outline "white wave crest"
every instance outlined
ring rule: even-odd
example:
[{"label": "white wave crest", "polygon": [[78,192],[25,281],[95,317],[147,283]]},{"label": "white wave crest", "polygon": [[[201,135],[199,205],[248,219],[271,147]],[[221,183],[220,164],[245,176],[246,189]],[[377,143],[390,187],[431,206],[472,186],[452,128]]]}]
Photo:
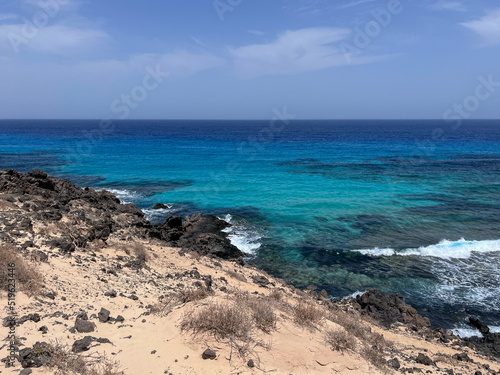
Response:
[{"label": "white wave crest", "polygon": [[231,227],[226,228],[221,231],[228,233],[228,238],[233,245],[243,252],[247,254],[255,255],[256,251],[261,247],[261,243],[258,241],[263,237],[257,232],[249,228],[245,225],[231,222],[233,218],[231,214],[227,214],[223,217],[218,218],[231,224]]},{"label": "white wave crest", "polygon": [[138,199],[140,198],[140,195],[135,191],[123,189],[101,188],[100,189],[96,189],[96,191],[101,191],[105,190],[111,193],[117,197],[120,201],[122,204],[126,204],[133,203]]},{"label": "white wave crest", "polygon": [[351,298],[357,298],[355,297],[360,296],[364,294],[365,292],[366,294],[366,290],[364,291],[357,291],[353,293],[342,298],[344,300]]},{"label": "white wave crest", "polygon": [[[479,330],[471,328],[454,328],[450,330],[456,335],[461,337],[462,338],[468,338],[474,336],[481,336],[481,334]],[[500,327],[498,326],[490,326],[490,332],[492,333],[496,333],[500,332]]]},{"label": "white wave crest", "polygon": [[410,256],[412,255],[428,257],[434,257],[446,259],[468,259],[473,252],[481,253],[500,252],[500,240],[467,241],[462,238],[461,240],[455,241],[444,240],[435,245],[431,245],[426,247],[412,248],[399,251],[389,248],[380,248],[353,250],[362,254],[376,257],[397,255],[402,256]]},{"label": "white wave crest", "polygon": [[175,206],[168,204],[166,204],[167,208],[153,209],[155,208],[146,208],[141,210],[145,213],[145,218],[150,221],[158,219],[162,219],[166,218],[169,213],[171,214],[176,212],[180,209],[173,207]]}]

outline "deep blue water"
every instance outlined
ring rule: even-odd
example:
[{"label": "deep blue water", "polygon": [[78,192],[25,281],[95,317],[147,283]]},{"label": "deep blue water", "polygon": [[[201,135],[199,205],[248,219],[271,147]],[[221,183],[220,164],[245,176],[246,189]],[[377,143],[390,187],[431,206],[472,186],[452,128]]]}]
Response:
[{"label": "deep blue water", "polygon": [[[500,326],[500,121],[465,121],[459,126],[441,121],[295,121],[289,123],[262,121],[132,121],[104,124],[97,121],[6,121],[0,121],[0,169],[11,168],[23,171],[39,168],[74,181],[77,185],[111,189],[122,201],[136,203],[154,220],[161,220],[170,212],[184,215],[202,211],[226,218],[234,224],[232,238],[239,247],[254,254],[248,261],[300,287],[311,285],[325,289],[336,299],[371,288],[404,294],[406,300],[431,318],[434,324],[447,328],[464,327],[469,314],[480,317],[493,326]],[[171,209],[156,211],[150,209],[156,203],[168,203]]]}]

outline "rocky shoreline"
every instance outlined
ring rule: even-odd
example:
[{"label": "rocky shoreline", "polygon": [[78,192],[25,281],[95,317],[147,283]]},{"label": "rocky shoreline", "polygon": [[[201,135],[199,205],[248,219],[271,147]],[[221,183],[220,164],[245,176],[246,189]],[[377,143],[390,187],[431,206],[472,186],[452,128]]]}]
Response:
[{"label": "rocky shoreline", "polygon": [[[324,316],[336,316],[338,320],[328,319],[327,325],[351,321],[341,313],[371,322],[382,333],[394,335],[401,330],[426,342],[436,343],[455,352],[447,355],[446,366],[435,365],[439,353],[423,352],[413,355],[403,350],[382,350],[383,356],[379,358],[380,366],[392,371],[414,373],[426,368],[428,373],[449,374],[459,373],[456,368],[476,368],[472,373],[497,374],[493,368],[500,355],[500,334],[492,334],[484,324],[472,318],[470,323],[481,332],[481,336],[463,340],[444,329],[431,329],[430,321],[404,302],[401,295],[384,295],[373,289],[360,296],[333,303],[324,292],[318,293],[313,287],[300,291],[259,271],[244,266],[244,254],[230,242],[224,230],[231,225],[213,216],[198,214],[183,218],[169,215],[163,223],[153,224],[146,220],[142,211],[132,204],[123,204],[110,192],[79,188],[68,181],[53,177],[39,170],[23,174],[13,170],[0,171],[0,243],[48,271],[71,266],[82,270],[81,282],[95,277],[91,284],[99,291],[94,303],[83,303],[77,298],[83,291],[72,291],[74,297],[57,295],[71,284],[61,282],[62,277],[45,274],[45,279],[57,277],[58,290],[45,283],[40,294],[25,304],[26,313],[14,322],[5,319],[3,327],[37,327],[37,338],[45,338],[52,329],[45,321],[58,325],[55,321],[75,319],[73,325],[66,324],[60,334],[76,338],[71,344],[73,353],[82,353],[93,347],[113,343],[108,338],[87,335],[103,325],[124,325],[123,311],[115,310],[115,317],[104,307],[92,314],[95,303],[108,303],[118,308],[128,309],[124,302],[116,303],[115,298],[136,302],[143,313],[138,316],[150,316],[162,301],[178,297],[176,291],[191,284],[202,302],[207,298],[231,299],[231,288],[236,286],[265,300],[273,293],[281,293],[286,296],[289,306],[281,312],[284,327],[288,327],[299,305],[306,303],[324,310]],[[54,356],[45,340],[19,350],[18,359],[24,369],[44,367]],[[363,342],[373,335],[370,328],[370,333],[354,334],[357,347],[362,347],[366,358],[370,345]],[[128,289],[121,291],[110,288],[111,283],[121,289],[120,276],[128,279]],[[162,267],[174,273],[163,273],[154,267],[163,255],[165,263]],[[58,311],[59,305],[66,305],[72,298],[71,313]],[[344,330],[356,332],[351,323],[345,323]],[[179,306],[197,302],[185,297]],[[156,297],[148,304],[141,302],[152,296]],[[202,361],[213,356],[204,352]],[[235,282],[229,283],[221,271]],[[245,371],[253,368],[245,361]],[[40,312],[29,311],[37,305]],[[134,289],[143,290],[142,296]],[[29,288],[23,291],[29,296]]]}]

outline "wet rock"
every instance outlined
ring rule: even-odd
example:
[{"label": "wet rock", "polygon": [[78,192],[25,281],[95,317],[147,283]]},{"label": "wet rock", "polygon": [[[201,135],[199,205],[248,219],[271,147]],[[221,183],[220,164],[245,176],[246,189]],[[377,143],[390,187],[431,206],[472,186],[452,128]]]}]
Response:
[{"label": "wet rock", "polygon": [[155,204],[153,207],[153,209],[157,210],[158,209],[167,209],[170,207],[164,204],[158,203],[160,204]]},{"label": "wet rock", "polygon": [[488,326],[478,319],[471,317],[470,316],[469,321],[470,325],[476,328],[480,331],[482,335],[486,335],[489,334],[490,330]]},{"label": "wet rock", "polygon": [[202,354],[202,357],[204,360],[209,359],[213,360],[217,358],[216,352],[210,349],[206,349]]}]

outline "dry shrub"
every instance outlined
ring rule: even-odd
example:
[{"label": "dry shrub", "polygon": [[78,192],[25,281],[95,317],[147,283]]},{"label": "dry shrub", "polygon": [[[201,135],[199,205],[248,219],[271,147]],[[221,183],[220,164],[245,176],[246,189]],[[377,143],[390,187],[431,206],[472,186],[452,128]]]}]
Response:
[{"label": "dry shrub", "polygon": [[54,370],[56,375],[124,375],[124,372],[119,369],[119,365],[117,362],[109,360],[105,355],[97,354],[85,355],[73,353],[68,346],[64,346],[58,343],[50,343],[47,349],[47,353],[50,355],[50,361],[45,365]]},{"label": "dry shrub", "polygon": [[244,309],[229,303],[225,303],[211,302],[206,305],[193,310],[183,316],[181,322],[180,328],[184,331],[191,331],[195,334],[206,332],[213,334],[217,338],[227,338],[248,339],[253,326],[252,316]]},{"label": "dry shrub", "polygon": [[15,275],[17,291],[22,291],[30,296],[39,296],[43,288],[43,277],[39,272],[34,262],[28,260],[19,254],[17,250],[13,245],[7,244],[0,244],[0,289],[8,292],[8,280],[11,276],[9,273],[8,264],[15,263]]},{"label": "dry shrub", "polygon": [[317,305],[311,302],[300,302],[293,307],[293,313],[295,322],[301,326],[307,326],[311,327],[318,323],[324,316],[324,311],[320,309]]},{"label": "dry shrub", "polygon": [[363,358],[376,367],[380,369],[387,369],[387,365],[386,361],[384,357],[384,352],[380,350],[377,348],[366,345],[361,350],[360,354]]},{"label": "dry shrub", "polygon": [[283,293],[278,289],[273,289],[269,295],[269,298],[276,301],[277,302],[282,302],[284,298]]},{"label": "dry shrub", "polygon": [[354,351],[356,347],[356,339],[350,335],[343,329],[333,329],[326,332],[325,340],[330,346],[332,350],[342,352],[346,350],[350,350]]},{"label": "dry shrub", "polygon": [[130,250],[132,251],[134,255],[140,263],[145,264],[149,259],[149,255],[144,245],[140,243],[136,242],[135,242],[130,245]]},{"label": "dry shrub", "polygon": [[256,327],[266,333],[269,333],[276,328],[277,317],[274,311],[273,307],[276,302],[268,297],[264,297],[251,295],[247,292],[243,292],[237,289],[234,293],[234,300],[237,305],[249,311],[251,315]]},{"label": "dry shrub", "polygon": [[247,307],[251,310],[252,316],[256,327],[267,333],[276,328],[277,317],[275,313],[269,300],[264,298],[258,297],[249,296],[245,303]]},{"label": "dry shrub", "polygon": [[336,323],[343,327],[347,332],[363,341],[368,339],[371,334],[371,329],[365,325],[361,319],[344,312],[339,312],[331,317],[331,320]]},{"label": "dry shrub", "polygon": [[198,301],[206,298],[212,295],[213,293],[203,286],[198,288],[186,288],[179,291],[167,297],[162,300],[152,308],[152,312],[159,315],[164,316],[168,315],[172,310],[176,306],[191,302]]}]

